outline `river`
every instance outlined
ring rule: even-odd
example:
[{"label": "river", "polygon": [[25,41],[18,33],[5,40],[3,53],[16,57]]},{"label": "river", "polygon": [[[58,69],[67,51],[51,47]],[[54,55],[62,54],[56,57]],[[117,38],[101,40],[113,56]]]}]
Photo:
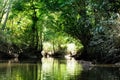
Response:
[{"label": "river", "polygon": [[117,67],[110,65],[93,66],[84,66],[77,61],[73,59],[67,60],[60,60],[52,58],[42,58],[41,60],[36,62],[32,61],[21,61],[23,62],[18,61],[16,62],[11,60],[7,61],[0,60],[0,80],[120,80],[120,67],[117,66]]}]

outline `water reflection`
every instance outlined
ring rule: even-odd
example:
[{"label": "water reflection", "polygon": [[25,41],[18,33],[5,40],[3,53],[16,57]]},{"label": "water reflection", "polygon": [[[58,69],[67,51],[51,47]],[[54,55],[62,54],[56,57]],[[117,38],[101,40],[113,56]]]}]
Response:
[{"label": "water reflection", "polygon": [[41,75],[41,80],[71,80],[69,79],[75,80],[76,75],[78,75],[80,73],[82,69],[81,70],[80,64],[76,63],[78,62],[73,59],[65,61],[61,60],[57,60],[52,58],[42,58],[42,62]]},{"label": "water reflection", "polygon": [[[41,70],[41,80],[52,80],[52,76],[55,76],[53,74],[53,70],[54,64],[53,66],[54,62],[54,59],[52,58],[42,58],[42,63],[41,67],[42,65]],[[39,80],[40,80],[40,79],[39,78]]]},{"label": "water reflection", "polygon": [[120,80],[120,68],[118,67],[106,67],[98,66],[91,68],[93,69],[89,69],[83,70],[83,65],[79,64],[76,60],[72,59],[68,60],[57,60],[53,58],[42,58],[41,62],[43,63],[37,62],[39,63],[13,63],[13,61],[1,62],[0,65],[0,80]]},{"label": "water reflection", "polygon": [[[73,58],[72,57],[69,61],[68,59],[66,65],[67,71],[66,71],[68,75],[69,73],[70,77],[71,75],[75,75],[79,74],[82,70],[83,70],[81,65],[79,64],[78,66],[78,62]],[[79,70],[80,72],[78,72]]]}]

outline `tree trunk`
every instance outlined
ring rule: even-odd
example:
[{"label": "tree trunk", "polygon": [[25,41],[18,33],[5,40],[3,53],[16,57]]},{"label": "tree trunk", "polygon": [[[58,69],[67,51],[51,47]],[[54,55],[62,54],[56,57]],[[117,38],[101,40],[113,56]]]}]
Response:
[{"label": "tree trunk", "polygon": [[3,2],[1,0],[1,5],[3,4],[3,6],[1,6],[1,10],[0,13],[0,21],[1,23],[4,13],[5,15],[5,10],[8,0],[4,0]]},{"label": "tree trunk", "polygon": [[34,5],[32,3],[32,6],[31,6],[33,10],[32,21],[33,21],[32,28],[32,40],[31,47],[35,50],[37,50],[38,46],[38,33],[37,26],[38,18],[35,10],[36,10]]},{"label": "tree trunk", "polygon": [[38,45],[39,49],[39,51],[42,51],[43,49],[43,42],[42,39],[43,41],[42,35],[43,37],[42,33],[43,33],[41,29],[40,31],[39,40],[40,44]]},{"label": "tree trunk", "polygon": [[[4,10],[6,10],[5,14],[3,10],[1,22],[2,26],[2,30],[6,29],[5,28],[8,17],[9,13],[11,8],[12,0],[7,1],[9,0],[7,0],[5,3],[4,9],[6,7],[8,8]],[[7,3],[8,1],[8,5]],[[6,6],[6,4],[7,4],[7,5]]]},{"label": "tree trunk", "polygon": [[55,43],[53,39],[53,53],[55,53]]}]

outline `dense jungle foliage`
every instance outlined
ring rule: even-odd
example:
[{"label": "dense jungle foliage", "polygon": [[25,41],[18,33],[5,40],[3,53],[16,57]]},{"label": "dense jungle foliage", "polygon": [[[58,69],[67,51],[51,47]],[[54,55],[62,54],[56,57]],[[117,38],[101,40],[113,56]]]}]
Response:
[{"label": "dense jungle foliage", "polygon": [[39,58],[42,56],[50,55],[51,56],[58,57],[63,56],[67,54],[78,59],[90,60],[94,62],[105,63],[113,63],[120,62],[120,29],[120,0],[0,0],[0,33],[0,57],[3,58],[19,57],[20,58]]}]

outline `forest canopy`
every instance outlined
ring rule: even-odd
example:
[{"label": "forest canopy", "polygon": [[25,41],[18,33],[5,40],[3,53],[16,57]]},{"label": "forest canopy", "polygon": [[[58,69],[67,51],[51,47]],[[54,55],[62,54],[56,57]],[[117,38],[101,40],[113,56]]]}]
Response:
[{"label": "forest canopy", "polygon": [[[11,54],[12,53],[19,54],[28,52],[38,53],[35,55],[40,55],[41,52],[52,52],[49,54],[60,53],[62,54],[59,55],[63,55],[62,53],[66,53],[67,52],[72,54],[72,56],[77,54],[77,58],[94,59],[99,59],[96,61],[102,60],[106,63],[111,61],[111,59],[107,61],[106,62],[106,58],[111,58],[116,50],[118,51],[118,52],[114,54],[118,55],[120,39],[119,37],[120,33],[119,34],[120,8],[120,1],[118,0],[65,0],[1,0],[0,3],[0,23],[1,21],[0,28],[1,28],[0,33],[0,43],[1,43],[0,47],[5,46],[3,47],[7,50],[3,50],[3,48],[1,48],[0,52],[3,52]],[[67,51],[68,49],[67,50],[69,44],[73,44],[76,48],[72,51]],[[117,60],[117,62],[119,57],[114,56]],[[111,56],[107,56],[110,54]],[[97,57],[99,56],[100,58]]]}]

